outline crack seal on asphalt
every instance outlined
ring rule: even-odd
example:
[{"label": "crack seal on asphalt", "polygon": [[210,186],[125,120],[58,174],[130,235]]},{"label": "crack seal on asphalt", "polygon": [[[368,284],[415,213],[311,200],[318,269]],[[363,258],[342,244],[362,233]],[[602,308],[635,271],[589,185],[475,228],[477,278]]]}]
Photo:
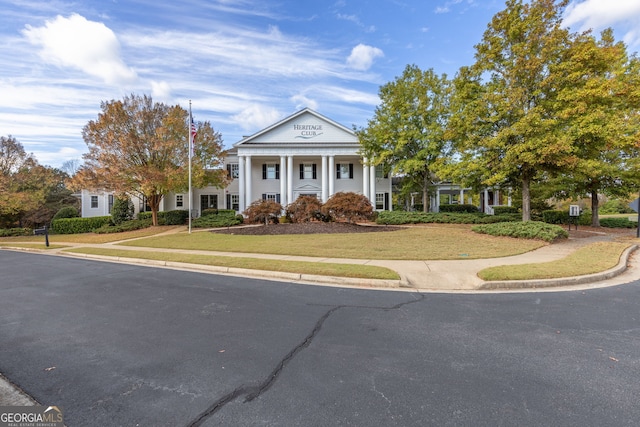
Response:
[{"label": "crack seal on asphalt", "polygon": [[301,351],[305,348],[309,346],[322,327],[325,321],[336,311],[343,308],[363,308],[390,311],[398,309],[406,305],[418,302],[425,298],[424,294],[419,294],[417,299],[400,303],[390,307],[374,306],[341,305],[332,307],[317,321],[312,331],[279,362],[276,367],[264,381],[256,386],[245,386],[237,388],[230,393],[217,400],[194,420],[187,424],[188,427],[198,427],[208,418],[224,407],[228,403],[243,395],[246,396],[243,402],[249,402],[257,398],[272,386],[288,363]]}]

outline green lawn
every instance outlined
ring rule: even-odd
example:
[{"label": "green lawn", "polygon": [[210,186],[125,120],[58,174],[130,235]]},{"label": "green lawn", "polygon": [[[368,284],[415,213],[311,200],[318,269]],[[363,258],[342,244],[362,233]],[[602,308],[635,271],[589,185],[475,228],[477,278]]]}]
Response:
[{"label": "green lawn", "polygon": [[482,270],[477,274],[481,279],[489,281],[514,280],[549,279],[585,275],[605,271],[616,266],[623,251],[630,246],[630,243],[618,242],[597,242],[581,248],[563,259],[544,263],[497,266]]},{"label": "green lawn", "polygon": [[517,239],[476,234],[470,231],[471,226],[418,226],[396,231],[369,233],[335,234],[251,236],[219,234],[207,232],[170,234],[121,243],[121,245],[160,248],[167,248],[247,253],[261,253],[283,255],[293,255],[317,257],[363,259],[434,260],[469,259],[501,257],[524,253],[546,245],[543,241]]}]

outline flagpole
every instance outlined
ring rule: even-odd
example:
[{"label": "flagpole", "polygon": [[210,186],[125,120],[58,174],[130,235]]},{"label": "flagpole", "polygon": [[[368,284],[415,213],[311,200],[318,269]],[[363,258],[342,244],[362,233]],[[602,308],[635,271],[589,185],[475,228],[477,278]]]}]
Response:
[{"label": "flagpole", "polygon": [[191,100],[189,100],[189,121],[188,126],[189,144],[188,151],[189,149],[188,160],[188,187],[189,185],[188,194],[189,199],[188,204],[189,211],[188,220],[188,233],[191,234],[192,222],[192,158],[192,148],[193,142],[192,121],[191,104]]}]

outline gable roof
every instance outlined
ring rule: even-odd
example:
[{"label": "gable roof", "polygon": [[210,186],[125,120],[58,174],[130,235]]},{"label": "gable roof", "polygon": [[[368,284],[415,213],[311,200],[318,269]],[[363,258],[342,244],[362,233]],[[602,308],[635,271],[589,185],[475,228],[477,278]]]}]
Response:
[{"label": "gable roof", "polygon": [[358,143],[358,138],[354,131],[308,108],[305,108],[250,136],[245,137],[232,147],[255,145],[307,144],[311,145],[333,143],[353,145]]}]

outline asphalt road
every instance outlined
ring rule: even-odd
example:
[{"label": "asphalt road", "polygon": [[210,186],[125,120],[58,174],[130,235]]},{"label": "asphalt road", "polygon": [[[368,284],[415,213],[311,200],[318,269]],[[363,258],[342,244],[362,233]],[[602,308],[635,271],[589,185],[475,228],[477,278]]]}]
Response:
[{"label": "asphalt road", "polygon": [[346,289],[248,279],[0,250],[0,372],[42,404],[62,406],[68,426],[348,426],[638,426],[640,417],[640,283],[576,292],[495,294],[442,294]]}]

